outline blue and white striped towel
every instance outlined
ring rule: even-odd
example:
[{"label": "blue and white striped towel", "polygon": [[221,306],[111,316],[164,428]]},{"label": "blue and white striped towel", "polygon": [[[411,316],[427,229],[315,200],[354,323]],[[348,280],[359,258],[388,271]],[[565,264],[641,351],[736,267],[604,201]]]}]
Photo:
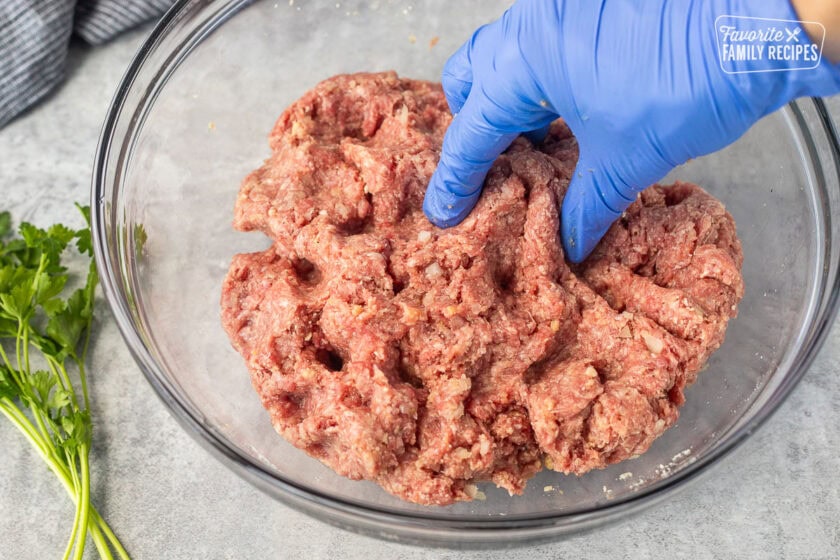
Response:
[{"label": "blue and white striped towel", "polygon": [[173,4],[175,0],[0,0],[0,127],[43,97],[62,80],[70,38],[74,34],[90,44],[97,45],[140,23],[160,16]]}]

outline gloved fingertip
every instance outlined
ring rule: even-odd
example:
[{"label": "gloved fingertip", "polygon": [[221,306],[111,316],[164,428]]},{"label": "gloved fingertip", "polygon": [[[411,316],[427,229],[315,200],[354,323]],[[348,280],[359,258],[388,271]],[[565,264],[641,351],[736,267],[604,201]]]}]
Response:
[{"label": "gloved fingertip", "polygon": [[622,206],[621,211],[617,211],[606,205],[598,190],[597,181],[609,181],[600,173],[579,173],[577,169],[564,199],[561,212],[561,239],[567,259],[574,263],[580,263],[590,255],[614,221],[619,217],[626,205]]},{"label": "gloved fingertip", "polygon": [[473,197],[459,197],[453,194],[451,189],[443,183],[440,173],[436,172],[433,176],[426,191],[423,204],[424,213],[431,223],[440,228],[448,228],[457,225],[467,216],[474,205],[477,194]]},{"label": "gloved fingertip", "polygon": [[527,132],[523,134],[528,140],[534,144],[539,144],[543,142],[548,134],[550,129],[550,124],[543,127],[532,131]]},{"label": "gloved fingertip", "polygon": [[569,261],[573,263],[578,263],[582,262],[589,256],[600,241],[609,227],[609,223],[605,226],[596,225],[591,221],[580,217],[563,220],[561,224],[561,232],[564,250]]}]

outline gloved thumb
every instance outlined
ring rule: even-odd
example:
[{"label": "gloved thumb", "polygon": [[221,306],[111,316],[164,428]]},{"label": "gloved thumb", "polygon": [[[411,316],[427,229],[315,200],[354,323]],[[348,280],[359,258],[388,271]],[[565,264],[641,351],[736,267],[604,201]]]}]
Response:
[{"label": "gloved thumb", "polygon": [[592,251],[612,224],[636,198],[638,192],[648,185],[637,188],[617,179],[604,165],[598,164],[589,165],[582,157],[578,163],[563,202],[561,214],[561,232],[563,245],[567,257],[571,262],[578,263],[584,260]]}]

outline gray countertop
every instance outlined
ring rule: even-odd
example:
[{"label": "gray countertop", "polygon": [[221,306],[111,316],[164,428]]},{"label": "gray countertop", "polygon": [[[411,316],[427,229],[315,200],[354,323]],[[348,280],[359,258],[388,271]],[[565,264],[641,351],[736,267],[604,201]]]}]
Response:
[{"label": "gray countertop", "polygon": [[[608,528],[554,543],[505,551],[464,552],[426,549],[383,542],[328,526],[289,508],[255,489],[215,460],[181,428],[153,392],[127,350],[104,300],[99,297],[90,372],[95,432],[92,457],[93,499],[135,559],[225,558],[297,558],[422,559],[661,558],[836,558],[840,552],[840,486],[835,479],[840,470],[840,390],[835,380],[840,367],[840,331],[835,326],[819,356],[791,397],[759,432],[712,471],[667,502]],[[0,131],[0,179],[3,209],[11,209],[16,220],[28,220],[40,225],[77,219],[72,202],[87,203],[94,150],[108,103],[125,68],[145,35],[142,31],[129,34],[101,49],[73,46],[66,84],[44,102]],[[54,477],[8,421],[0,422],[0,559],[59,558],[69,534],[74,509]],[[840,109],[840,98],[830,101]]]}]

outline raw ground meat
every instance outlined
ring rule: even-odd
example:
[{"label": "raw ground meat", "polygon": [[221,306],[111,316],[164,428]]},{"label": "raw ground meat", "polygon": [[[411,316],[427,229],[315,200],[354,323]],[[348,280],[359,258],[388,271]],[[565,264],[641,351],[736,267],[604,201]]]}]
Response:
[{"label": "raw ground meat", "polygon": [[685,389],[721,341],[743,292],[741,251],[733,220],[718,201],[691,183],[649,187],[625,213],[585,263],[574,267],[565,262],[559,235],[558,210],[579,154],[576,141],[562,121],[555,122],[546,141],[537,147],[520,138],[494,164],[476,208],[462,224],[445,230],[433,227],[422,214],[422,200],[451,117],[440,85],[383,74],[340,75],[322,82],[284,112],[270,135],[271,157],[244,180],[236,205],[235,228],[262,231],[275,241],[268,251],[235,256],[222,290],[222,319],[234,346],[246,360],[253,383],[275,427],[287,440],[348,478],[373,480],[398,497],[422,504],[447,504],[476,497],[475,481],[491,481],[515,495],[544,464],[560,472],[580,474],[640,454],[676,420]]}]

